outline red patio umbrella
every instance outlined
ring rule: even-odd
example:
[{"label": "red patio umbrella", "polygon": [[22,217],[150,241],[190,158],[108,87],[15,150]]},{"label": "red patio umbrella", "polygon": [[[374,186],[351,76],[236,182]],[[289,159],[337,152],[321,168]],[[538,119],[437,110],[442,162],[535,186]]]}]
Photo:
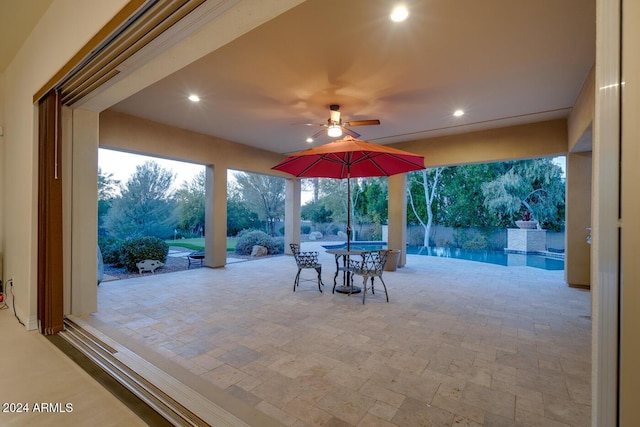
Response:
[{"label": "red patio umbrella", "polygon": [[335,141],[291,155],[271,169],[282,171],[298,177],[315,178],[328,178],[347,179],[348,193],[347,226],[347,249],[350,250],[351,231],[350,224],[350,211],[351,207],[350,190],[350,177],[361,177],[389,176],[401,173],[424,169],[424,157],[409,152],[356,139],[348,135],[343,139]]}]

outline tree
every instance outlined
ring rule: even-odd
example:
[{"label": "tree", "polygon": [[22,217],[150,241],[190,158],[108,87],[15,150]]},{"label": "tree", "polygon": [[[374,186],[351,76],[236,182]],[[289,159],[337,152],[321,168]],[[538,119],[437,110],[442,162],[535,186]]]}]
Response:
[{"label": "tree", "polygon": [[448,167],[444,170],[441,178],[442,188],[438,197],[437,222],[443,225],[456,228],[467,227],[476,227],[505,226],[505,218],[491,213],[484,206],[484,196],[482,190],[483,184],[492,181],[505,172],[510,166],[502,161],[493,163],[473,164]]},{"label": "tree", "polygon": [[[441,188],[441,184],[440,179],[444,168],[430,168],[410,173],[410,184],[407,189],[407,193],[412,212],[416,219],[424,229],[424,235],[423,246],[429,247],[429,239],[434,219],[434,203]],[[418,200],[422,202],[423,209],[418,209]]]},{"label": "tree", "polygon": [[283,178],[267,175],[239,172],[236,176],[236,180],[241,190],[242,198],[253,211],[257,213],[259,218],[267,223],[267,229],[271,236],[275,235],[275,222],[284,216],[285,190],[285,181]]},{"label": "tree", "polygon": [[307,190],[312,192],[313,196],[312,198],[312,202],[317,204],[319,201],[321,188],[320,190],[320,178],[310,178],[306,179],[301,179],[301,186],[303,190]]},{"label": "tree", "polygon": [[314,223],[326,223],[331,221],[332,212],[326,208],[325,204],[319,202],[315,202],[311,201],[301,207],[301,215],[302,219],[311,221]]},{"label": "tree", "polygon": [[204,169],[194,176],[191,182],[184,182],[178,191],[176,191],[175,199],[180,209],[179,214],[178,227],[191,233],[195,234],[204,229],[205,219],[205,197],[206,175]]},{"label": "tree", "polygon": [[386,220],[388,216],[388,189],[386,177],[373,177],[359,180],[358,184],[359,194],[358,202],[355,208],[357,215],[363,218],[369,223],[380,223]]},{"label": "tree", "polygon": [[322,179],[320,182],[320,193],[319,204],[323,205],[326,211],[331,212],[331,221],[341,223],[346,223],[347,219],[347,180],[329,179]]},{"label": "tree", "polygon": [[121,239],[142,236],[153,236],[163,238],[173,235],[173,231],[177,223],[177,208],[170,188],[173,182],[174,176],[171,172],[160,167],[156,162],[149,161],[136,167],[134,174],[129,178],[125,184],[120,186],[120,196],[113,199],[112,207],[105,221],[105,226],[110,234]]},{"label": "tree", "polygon": [[227,205],[227,234],[230,236],[235,236],[241,231],[256,228],[260,226],[260,222],[257,213],[251,211],[246,202],[242,199],[241,191],[238,187],[237,183],[229,182],[228,186]]},{"label": "tree", "polygon": [[375,234],[367,237],[370,239],[377,239],[381,237],[381,225],[387,221],[388,217],[388,182],[386,177],[373,177],[360,179],[358,183],[359,193],[357,204],[354,208],[355,217],[359,225],[368,224],[375,224]]},{"label": "tree", "polygon": [[347,224],[348,194],[348,190],[347,186],[350,181],[351,186],[351,224],[361,224],[366,219],[362,216],[363,211],[358,209],[360,198],[363,192],[361,185],[367,178],[353,178],[350,180],[326,179],[320,180],[320,195],[319,204],[324,206],[325,211],[331,212],[331,219],[333,222]]},{"label": "tree", "polygon": [[563,224],[565,191],[561,168],[552,162],[551,158],[545,158],[524,161],[512,162],[509,169],[494,180],[483,185],[484,205],[489,211],[498,215],[505,215],[512,221],[519,219],[528,213],[541,225],[546,228],[560,228]]},{"label": "tree", "polygon": [[113,199],[117,194],[117,189],[120,184],[120,180],[115,180],[112,173],[105,173],[98,167],[98,226],[100,229],[103,225],[105,218],[111,207]]}]

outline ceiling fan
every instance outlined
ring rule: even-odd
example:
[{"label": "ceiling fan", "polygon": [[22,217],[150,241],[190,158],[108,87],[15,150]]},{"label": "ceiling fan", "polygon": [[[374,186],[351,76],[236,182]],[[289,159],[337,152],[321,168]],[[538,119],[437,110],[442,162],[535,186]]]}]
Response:
[{"label": "ceiling fan", "polygon": [[376,119],[352,121],[343,123],[340,114],[340,106],[336,104],[329,105],[330,112],[330,116],[326,124],[322,124],[318,125],[314,124],[308,124],[312,126],[323,126],[325,129],[319,131],[310,138],[314,139],[326,132],[327,136],[334,138],[342,136],[343,133],[351,136],[357,138],[361,135],[348,128],[354,126],[375,125],[379,125],[381,121]]}]

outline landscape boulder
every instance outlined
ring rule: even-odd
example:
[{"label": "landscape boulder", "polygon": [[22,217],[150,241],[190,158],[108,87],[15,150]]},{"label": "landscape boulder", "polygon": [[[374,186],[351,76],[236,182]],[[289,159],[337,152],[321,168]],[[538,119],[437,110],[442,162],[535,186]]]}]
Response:
[{"label": "landscape boulder", "polygon": [[268,254],[268,250],[266,247],[259,245],[254,245],[252,249],[251,256],[255,256],[256,257],[261,256],[265,256]]},{"label": "landscape boulder", "polygon": [[309,240],[319,240],[323,239],[323,235],[322,233],[318,231],[314,231],[309,234]]}]

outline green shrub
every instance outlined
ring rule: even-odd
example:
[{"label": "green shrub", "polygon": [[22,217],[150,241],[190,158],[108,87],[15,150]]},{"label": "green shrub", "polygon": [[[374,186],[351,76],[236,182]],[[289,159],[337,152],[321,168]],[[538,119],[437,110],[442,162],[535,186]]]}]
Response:
[{"label": "green shrub", "polygon": [[168,244],[161,239],[156,237],[148,237],[138,237],[125,240],[121,245],[120,254],[120,263],[129,271],[133,272],[137,271],[136,263],[146,259],[157,260],[164,263],[166,260],[169,248]]},{"label": "green shrub", "polygon": [[463,243],[462,249],[477,250],[483,250],[489,248],[489,242],[485,236],[477,236]]},{"label": "green shrub", "polygon": [[120,252],[122,240],[111,236],[98,236],[98,244],[100,248],[103,258],[103,262],[106,264],[114,264],[119,266],[120,258]]},{"label": "green shrub", "polygon": [[272,246],[268,248],[270,254],[279,254],[284,253],[284,238],[282,237],[275,237],[277,238],[272,238],[271,245]]},{"label": "green shrub", "polygon": [[263,231],[255,230],[244,230],[238,234],[238,236],[235,251],[236,254],[245,255],[250,255],[254,245],[258,245],[266,247],[269,254],[274,254],[283,253],[284,249],[284,240],[281,238],[273,238]]},{"label": "green shrub", "polygon": [[311,227],[308,225],[302,225],[301,228],[301,234],[309,234],[311,231]]}]

